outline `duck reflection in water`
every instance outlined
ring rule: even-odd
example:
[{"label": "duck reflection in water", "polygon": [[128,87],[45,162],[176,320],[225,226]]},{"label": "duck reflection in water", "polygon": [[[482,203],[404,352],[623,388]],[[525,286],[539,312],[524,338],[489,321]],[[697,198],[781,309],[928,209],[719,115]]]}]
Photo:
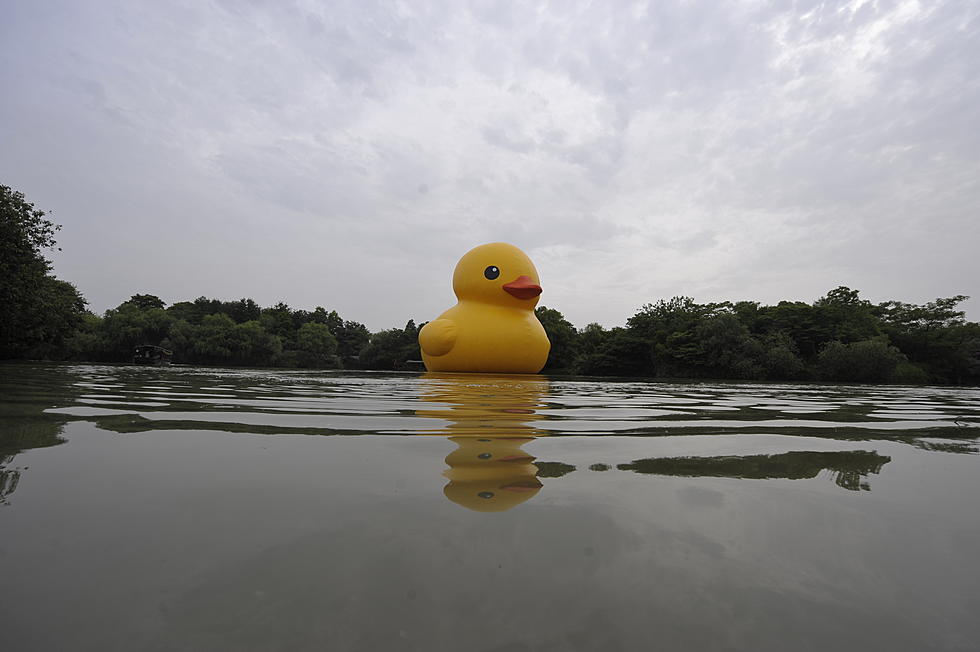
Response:
[{"label": "duck reflection in water", "polygon": [[449,467],[444,473],[449,481],[443,492],[449,500],[474,511],[489,512],[505,511],[527,501],[539,492],[542,487],[534,457],[523,450],[522,446],[547,433],[536,428],[533,423],[543,417],[538,412],[548,391],[548,380],[542,376],[526,375],[521,376],[431,373],[422,376],[426,385],[422,400],[444,405],[416,412],[420,415],[449,421],[444,429],[424,433],[444,435],[458,447],[444,459]]},{"label": "duck reflection in water", "polygon": [[476,511],[504,511],[530,499],[541,489],[542,484],[536,476],[539,469],[532,462],[536,459],[521,449],[522,444],[533,441],[534,437],[497,437],[491,438],[449,437],[459,448],[447,456],[445,461],[451,467],[443,473],[449,480],[443,491],[451,501]]}]

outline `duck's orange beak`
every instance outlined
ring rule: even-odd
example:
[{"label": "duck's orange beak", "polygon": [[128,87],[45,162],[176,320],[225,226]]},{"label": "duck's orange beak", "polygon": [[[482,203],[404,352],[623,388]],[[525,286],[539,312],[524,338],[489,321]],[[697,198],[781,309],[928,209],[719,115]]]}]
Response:
[{"label": "duck's orange beak", "polygon": [[528,276],[522,275],[515,280],[502,286],[504,290],[516,298],[524,300],[531,299],[541,294],[542,289],[539,285],[535,283]]}]

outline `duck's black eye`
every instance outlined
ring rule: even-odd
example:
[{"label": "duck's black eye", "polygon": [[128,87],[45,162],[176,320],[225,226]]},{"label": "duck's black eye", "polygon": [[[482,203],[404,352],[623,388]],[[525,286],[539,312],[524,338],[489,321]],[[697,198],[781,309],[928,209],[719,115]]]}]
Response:
[{"label": "duck's black eye", "polygon": [[490,459],[492,458],[492,454],[490,453],[482,453],[477,456],[480,459]]},{"label": "duck's black eye", "polygon": [[484,499],[488,499],[493,498],[495,494],[492,492],[487,491],[483,491],[478,493],[477,496]]},{"label": "duck's black eye", "polygon": [[494,280],[498,278],[500,274],[499,268],[495,266],[488,266],[484,271],[484,276],[489,280]]}]

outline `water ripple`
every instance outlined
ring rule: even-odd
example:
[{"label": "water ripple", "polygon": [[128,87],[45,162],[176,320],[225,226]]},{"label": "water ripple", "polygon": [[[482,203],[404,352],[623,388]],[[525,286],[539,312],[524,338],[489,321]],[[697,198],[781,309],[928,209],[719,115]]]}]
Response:
[{"label": "water ripple", "polygon": [[765,433],[852,440],[881,439],[907,441],[925,449],[944,450],[942,442],[962,442],[957,452],[975,452],[980,429],[980,389],[966,388],[711,382],[691,383],[477,375],[168,368],[87,365],[70,367],[72,400],[46,408],[48,414],[95,421],[102,427],[123,432],[190,428],[259,433],[460,435],[510,429],[515,436],[606,435],[642,436]]}]

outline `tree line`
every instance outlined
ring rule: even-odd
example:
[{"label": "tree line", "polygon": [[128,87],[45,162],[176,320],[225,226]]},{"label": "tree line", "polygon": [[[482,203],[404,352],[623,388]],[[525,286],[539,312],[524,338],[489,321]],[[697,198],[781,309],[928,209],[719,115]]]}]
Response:
[{"label": "tree line", "polygon": [[[553,344],[545,372],[604,376],[874,382],[980,384],[980,324],[967,321],[957,306],[969,297],[958,295],[918,305],[894,301],[875,304],[861,298],[858,291],[840,286],[814,302],[784,301],[768,306],[753,301],[701,303],[683,295],[645,305],[622,326],[607,329],[595,323],[577,329],[557,310],[541,306],[535,310]],[[372,333],[361,323],[343,318],[335,311],[294,309],[281,302],[265,308],[248,298],[230,301],[202,297],[169,305],[153,294],[138,294],[100,316],[85,309],[86,301],[72,284],[51,276],[51,265],[42,252],[55,246],[56,226],[18,192],[0,184],[0,359],[31,359],[118,362],[130,361],[136,345],[153,344],[173,351],[173,362],[191,364],[318,368],[405,369],[420,359],[417,324]]]},{"label": "tree line", "polygon": [[875,304],[860,298],[859,291],[840,286],[812,303],[786,300],[770,306],[751,301],[700,303],[683,296],[645,305],[621,327],[606,329],[595,323],[578,330],[557,311],[540,307],[537,312],[553,344],[547,369],[587,375],[764,380],[822,380],[848,382],[889,382],[909,384],[980,384],[980,324],[967,321],[957,306],[969,297],[959,295],[918,305],[892,301]]}]

